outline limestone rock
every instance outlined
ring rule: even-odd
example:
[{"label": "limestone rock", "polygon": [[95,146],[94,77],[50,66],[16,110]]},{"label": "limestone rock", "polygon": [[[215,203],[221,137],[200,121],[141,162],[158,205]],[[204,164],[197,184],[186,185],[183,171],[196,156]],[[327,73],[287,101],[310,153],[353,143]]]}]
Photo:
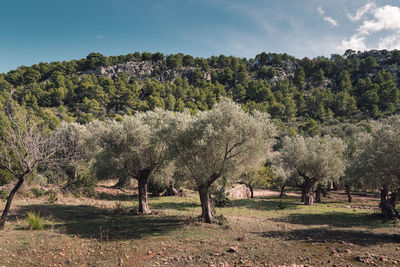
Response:
[{"label": "limestone rock", "polygon": [[236,186],[228,191],[229,195],[230,198],[245,199],[250,198],[251,194],[251,193],[249,189],[246,185],[242,184]]}]

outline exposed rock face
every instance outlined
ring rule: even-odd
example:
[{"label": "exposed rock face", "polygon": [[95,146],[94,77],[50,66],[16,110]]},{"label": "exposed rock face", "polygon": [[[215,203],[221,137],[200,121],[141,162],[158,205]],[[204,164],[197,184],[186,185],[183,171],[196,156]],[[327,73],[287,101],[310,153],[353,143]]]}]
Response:
[{"label": "exposed rock face", "polygon": [[93,71],[95,75],[100,76],[104,76],[108,78],[112,78],[116,76],[120,73],[125,73],[129,78],[136,77],[140,79],[144,79],[150,77],[154,75],[156,70],[163,66],[159,62],[147,61],[137,62],[131,61],[126,63],[105,67],[98,67]]},{"label": "exposed rock face", "polygon": [[295,73],[298,67],[298,62],[286,61],[281,65],[270,65],[275,68],[276,72],[276,75],[269,80],[269,84],[270,83],[273,85],[275,85],[278,81],[286,79],[293,79],[295,75]]},{"label": "exposed rock face", "polygon": [[[102,66],[98,67],[94,70],[90,70],[83,73],[86,74],[91,74],[93,73],[97,76],[103,76],[109,78],[113,78],[117,76],[121,73],[125,73],[129,78],[133,78],[137,79],[142,80],[153,77],[157,77],[161,82],[173,82],[176,78],[180,77],[189,80],[194,79],[195,73],[198,69],[193,67],[183,67],[176,69],[168,69],[164,63],[160,61],[142,61],[138,62],[134,61],[130,61],[125,63],[121,64],[104,67]],[[207,81],[211,80],[211,73],[201,71],[201,78]]]},{"label": "exposed rock face", "polygon": [[[176,78],[188,79],[190,81],[200,78],[206,81],[211,81],[211,73],[216,69],[206,72],[197,67],[181,67],[174,69],[168,68],[165,62],[148,60],[149,61],[129,61],[125,63],[109,66],[102,66],[95,69],[82,72],[77,74],[90,74],[94,73],[97,76],[103,76],[109,78],[113,78],[117,76],[121,73],[125,73],[128,77],[140,80],[144,80],[148,78],[155,78],[161,82],[174,82]],[[383,68],[391,74],[396,81],[400,83],[400,78],[399,63],[391,64],[391,62],[393,51],[383,50],[374,50],[362,52],[357,52],[349,50],[344,55],[345,58],[356,58],[361,60],[371,56],[375,58],[377,62],[381,67],[371,73],[365,74],[370,77],[375,76],[377,72]],[[280,81],[288,79],[292,81],[299,66],[299,62],[288,60],[286,60],[276,64],[267,65],[277,70],[275,76],[268,80],[270,84],[275,85]],[[326,79],[320,87],[329,88],[336,85],[333,80]],[[312,83],[312,79],[308,78],[306,83],[310,84]],[[359,74],[357,79],[362,77],[365,75]],[[254,68],[252,71],[256,71]]]},{"label": "exposed rock face", "polygon": [[251,194],[250,190],[249,189],[246,185],[242,184],[228,190],[229,196],[230,198],[245,199],[250,198]]}]

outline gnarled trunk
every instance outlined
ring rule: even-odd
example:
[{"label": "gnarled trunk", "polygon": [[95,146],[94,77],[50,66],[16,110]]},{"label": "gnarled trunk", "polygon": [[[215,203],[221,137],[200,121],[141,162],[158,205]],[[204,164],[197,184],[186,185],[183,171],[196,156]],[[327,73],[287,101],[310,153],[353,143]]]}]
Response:
[{"label": "gnarled trunk", "polygon": [[339,190],[339,186],[337,182],[333,182],[333,190],[335,191]]},{"label": "gnarled trunk", "polygon": [[318,185],[316,191],[316,203],[321,203],[321,197],[322,189],[321,185]]},{"label": "gnarled trunk", "polygon": [[393,191],[389,197],[389,192],[387,188],[383,188],[380,194],[381,198],[379,207],[380,207],[383,216],[388,219],[392,219],[397,217],[398,216],[398,212],[396,208],[396,204],[398,195],[398,193]]},{"label": "gnarled trunk", "polygon": [[281,187],[279,198],[282,198],[284,194],[285,185],[284,183]]},{"label": "gnarled trunk", "polygon": [[317,180],[303,177],[305,180],[302,186],[302,202],[306,205],[311,205],[313,204],[313,200],[312,191],[313,187]]},{"label": "gnarled trunk", "polygon": [[331,191],[332,183],[333,182],[329,181],[326,189],[327,189],[328,192]]},{"label": "gnarled trunk", "polygon": [[250,193],[250,198],[253,199],[254,197],[254,193],[253,186],[251,184],[247,184],[248,189],[249,187]]},{"label": "gnarled trunk", "polygon": [[16,192],[17,192],[23,183],[25,178],[25,176],[21,176],[23,177],[19,178],[17,183],[11,191],[8,197],[5,208],[4,209],[2,215],[0,219],[0,230],[3,230],[4,228],[11,205]]},{"label": "gnarled trunk", "polygon": [[303,202],[305,202],[306,190],[306,186],[304,181],[302,185],[301,184],[302,193],[301,198],[301,202],[305,203]]},{"label": "gnarled trunk", "polygon": [[148,205],[147,194],[148,183],[148,179],[150,174],[150,170],[148,169],[144,169],[146,170],[142,170],[139,172],[138,181],[138,189],[139,195],[138,193],[139,207],[139,213],[144,214],[150,214],[151,212]]},{"label": "gnarled trunk", "polygon": [[209,186],[205,185],[202,185],[198,187],[199,194],[202,208],[202,213],[201,218],[203,222],[208,223],[212,223],[214,222],[213,213],[213,209],[212,200],[209,191]]},{"label": "gnarled trunk", "polygon": [[346,191],[348,199],[348,202],[352,203],[350,202],[352,202],[351,187],[350,185],[346,185]]},{"label": "gnarled trunk", "polygon": [[327,197],[327,190],[325,186],[323,186],[322,189],[322,193],[323,197]]},{"label": "gnarled trunk", "polygon": [[178,195],[178,192],[174,185],[174,182],[171,180],[168,187],[166,191],[166,195],[169,196],[174,196]]}]

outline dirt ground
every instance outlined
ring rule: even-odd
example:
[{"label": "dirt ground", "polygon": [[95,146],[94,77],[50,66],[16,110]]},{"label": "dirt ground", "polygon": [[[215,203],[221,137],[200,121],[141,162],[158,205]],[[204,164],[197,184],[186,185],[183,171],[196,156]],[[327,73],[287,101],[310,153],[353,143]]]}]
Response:
[{"label": "dirt ground", "polygon": [[[201,212],[198,197],[195,193],[182,197],[151,197],[150,203],[153,213],[144,217],[136,214],[137,205],[133,190],[124,190],[114,189],[105,184],[97,188],[99,195],[95,198],[77,198],[59,195],[56,203],[49,204],[46,197],[37,198],[18,196],[14,204],[11,217],[4,231],[0,231],[0,266],[264,266],[275,266],[296,264],[300,266],[391,266],[400,265],[400,221],[384,221],[377,216],[377,198],[373,195],[355,195],[353,203],[347,203],[344,192],[331,192],[327,198],[323,198],[323,203],[308,207],[301,205],[298,192],[288,192],[284,199],[278,199],[279,191],[255,190],[255,199],[240,199],[232,200],[232,207],[216,208],[216,214],[219,218],[219,224],[209,225],[200,223],[197,217]],[[27,212],[39,212],[45,223],[45,229],[36,231],[29,230],[25,219]],[[4,207],[5,201],[1,201],[0,208]]]}]

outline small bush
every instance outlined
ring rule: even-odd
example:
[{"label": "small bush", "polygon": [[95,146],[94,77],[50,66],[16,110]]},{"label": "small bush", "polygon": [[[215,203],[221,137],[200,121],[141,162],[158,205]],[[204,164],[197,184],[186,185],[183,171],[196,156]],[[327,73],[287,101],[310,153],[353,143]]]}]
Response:
[{"label": "small bush", "polygon": [[67,191],[71,192],[74,196],[78,198],[82,196],[86,196],[90,197],[95,195],[95,187],[97,183],[97,180],[95,176],[90,173],[82,173],[84,174],[79,174],[77,178],[74,180],[69,182],[66,186]]},{"label": "small bush", "polygon": [[47,192],[46,193],[48,197],[48,199],[47,199],[49,203],[54,203],[58,200],[57,195],[57,193],[55,191],[51,190]]},{"label": "small bush", "polygon": [[27,221],[30,230],[42,230],[43,228],[43,223],[41,218],[40,215],[35,213],[29,212],[27,215],[26,221]]},{"label": "small bush", "polygon": [[163,192],[167,190],[168,185],[166,181],[161,179],[150,179],[148,183],[148,191],[154,196],[160,196]]},{"label": "small bush", "polygon": [[216,216],[215,217],[215,221],[218,225],[223,226],[227,229],[231,228],[230,227],[230,226],[226,217],[221,214],[222,215]]},{"label": "small bush", "polygon": [[30,190],[35,196],[36,197],[40,197],[44,196],[45,192],[43,189],[39,188],[31,188],[31,190]]},{"label": "small bush", "polygon": [[30,177],[29,175],[28,181],[27,181],[29,185],[36,185],[45,186],[49,183],[48,182],[47,178],[43,175],[36,172],[34,172]]},{"label": "small bush", "polygon": [[0,199],[7,199],[8,195],[7,197],[7,191],[3,189],[0,189]]},{"label": "small bush", "polygon": [[219,190],[214,193],[214,200],[213,198],[216,207],[228,207],[232,205],[230,199],[228,198],[228,194],[223,191],[225,190]]}]

